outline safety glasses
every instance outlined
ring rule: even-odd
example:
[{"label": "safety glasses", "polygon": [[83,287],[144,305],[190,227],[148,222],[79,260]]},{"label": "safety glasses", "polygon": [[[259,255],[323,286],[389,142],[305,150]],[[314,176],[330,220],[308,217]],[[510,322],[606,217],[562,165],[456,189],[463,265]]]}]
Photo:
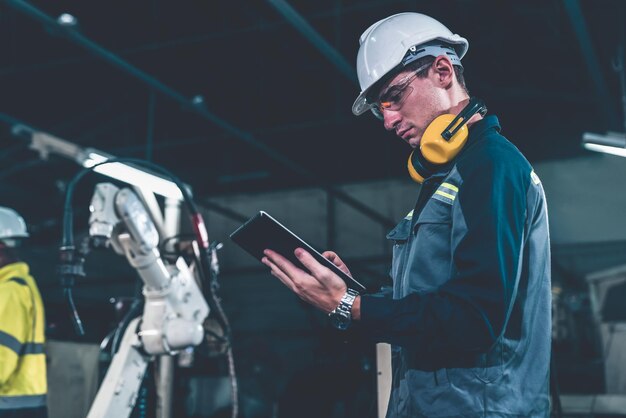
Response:
[{"label": "safety glasses", "polygon": [[370,102],[369,106],[372,112],[378,119],[383,120],[384,118],[383,110],[391,110],[393,111],[401,109],[405,101],[413,91],[411,84],[423,71],[429,68],[432,64],[428,64],[419,68],[411,75],[397,83],[389,86],[379,95],[378,101]]}]

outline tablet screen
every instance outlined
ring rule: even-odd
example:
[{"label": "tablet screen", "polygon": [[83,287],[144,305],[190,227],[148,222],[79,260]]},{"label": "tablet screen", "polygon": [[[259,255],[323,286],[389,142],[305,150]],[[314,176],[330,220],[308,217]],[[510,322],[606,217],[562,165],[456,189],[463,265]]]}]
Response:
[{"label": "tablet screen", "polygon": [[246,222],[230,235],[231,239],[251,255],[260,260],[264,257],[263,250],[270,249],[280,254],[289,260],[295,265],[304,270],[309,271],[299,262],[294,253],[295,249],[299,247],[305,249],[315,257],[318,262],[327,267],[344,280],[348,287],[362,293],[366,291],[365,286],[342,271],[330,261],[324,257],[312,247],[264,211],[260,211],[253,217]]}]

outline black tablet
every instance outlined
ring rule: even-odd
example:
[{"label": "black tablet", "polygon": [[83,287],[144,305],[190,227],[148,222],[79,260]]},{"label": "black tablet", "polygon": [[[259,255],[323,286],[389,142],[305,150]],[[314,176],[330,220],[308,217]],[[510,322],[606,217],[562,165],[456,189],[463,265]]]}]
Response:
[{"label": "black tablet", "polygon": [[362,293],[366,292],[366,287],[342,271],[330,261],[288,229],[264,211],[260,211],[246,222],[229,236],[232,240],[250,254],[259,260],[264,257],[263,250],[270,249],[280,254],[289,260],[295,265],[304,270],[309,271],[299,262],[294,253],[295,249],[299,247],[308,251],[321,264],[327,267],[344,280],[348,287]]}]

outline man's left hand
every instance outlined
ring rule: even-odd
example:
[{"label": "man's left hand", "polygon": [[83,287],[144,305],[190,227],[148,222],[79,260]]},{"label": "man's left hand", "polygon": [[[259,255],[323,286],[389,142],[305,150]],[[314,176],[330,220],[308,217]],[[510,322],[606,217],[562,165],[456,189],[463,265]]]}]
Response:
[{"label": "man's left hand", "polygon": [[302,248],[298,248],[293,252],[299,261],[305,266],[308,272],[297,267],[283,256],[269,249],[264,251],[265,256],[261,261],[271,269],[271,274],[275,276],[303,300],[326,313],[330,312],[338,306],[347,289],[345,282],[329,269],[321,264],[309,253]]}]

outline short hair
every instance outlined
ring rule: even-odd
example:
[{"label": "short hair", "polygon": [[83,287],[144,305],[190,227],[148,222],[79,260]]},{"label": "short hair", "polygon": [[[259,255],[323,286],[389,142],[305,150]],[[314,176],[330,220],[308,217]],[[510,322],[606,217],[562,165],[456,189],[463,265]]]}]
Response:
[{"label": "short hair", "polygon": [[[401,72],[406,71],[413,72],[424,66],[426,67],[416,75],[420,78],[427,78],[428,70],[437,57],[432,56],[426,56],[413,61],[405,66],[400,65],[396,69],[391,71],[374,84],[370,89],[367,96],[370,101],[374,102],[378,100],[378,96],[381,88],[385,83]],[[464,74],[464,69],[462,66],[454,65],[453,66],[456,78],[459,84],[467,94],[469,96],[469,91],[466,85]]]},{"label": "short hair", "polygon": [[[425,56],[414,61],[409,64],[405,67],[403,67],[401,71],[415,71],[421,67],[426,66],[423,70],[416,74],[420,78],[425,78],[427,75],[431,65],[435,61],[436,57],[430,56]],[[464,68],[461,66],[453,65],[455,75],[459,84],[469,96],[469,91],[466,85],[464,77]]]}]

